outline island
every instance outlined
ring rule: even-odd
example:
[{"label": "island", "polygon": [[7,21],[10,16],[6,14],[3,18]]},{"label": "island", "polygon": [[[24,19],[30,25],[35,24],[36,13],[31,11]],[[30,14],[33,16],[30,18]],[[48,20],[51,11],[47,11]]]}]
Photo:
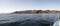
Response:
[{"label": "island", "polygon": [[60,13],[60,11],[56,10],[26,10],[22,11],[16,11],[12,13],[23,14],[36,14],[45,13],[49,13],[47,14],[52,13]]}]

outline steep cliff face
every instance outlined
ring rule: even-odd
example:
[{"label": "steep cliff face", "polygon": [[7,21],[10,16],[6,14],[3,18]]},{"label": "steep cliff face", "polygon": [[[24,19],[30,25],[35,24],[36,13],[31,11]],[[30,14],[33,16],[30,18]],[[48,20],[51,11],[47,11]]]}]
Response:
[{"label": "steep cliff face", "polygon": [[17,11],[13,12],[16,13],[23,14],[21,13],[28,14],[33,14],[44,13],[60,13],[60,11],[52,10],[28,10],[24,11]]}]

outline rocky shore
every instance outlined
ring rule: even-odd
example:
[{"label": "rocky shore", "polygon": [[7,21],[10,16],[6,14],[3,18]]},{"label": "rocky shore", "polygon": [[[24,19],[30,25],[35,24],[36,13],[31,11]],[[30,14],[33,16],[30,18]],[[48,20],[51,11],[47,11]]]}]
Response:
[{"label": "rocky shore", "polygon": [[12,13],[14,13],[25,14],[34,14],[45,13],[60,13],[60,11],[54,10],[27,10],[23,11],[16,11]]}]

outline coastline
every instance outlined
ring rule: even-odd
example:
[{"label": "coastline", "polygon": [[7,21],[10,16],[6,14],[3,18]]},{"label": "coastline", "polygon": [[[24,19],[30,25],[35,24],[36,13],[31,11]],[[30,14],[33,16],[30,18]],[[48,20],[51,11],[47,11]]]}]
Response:
[{"label": "coastline", "polygon": [[19,14],[53,14],[60,13],[60,11],[54,10],[25,10],[21,11],[16,11],[12,13],[15,14],[13,13]]}]

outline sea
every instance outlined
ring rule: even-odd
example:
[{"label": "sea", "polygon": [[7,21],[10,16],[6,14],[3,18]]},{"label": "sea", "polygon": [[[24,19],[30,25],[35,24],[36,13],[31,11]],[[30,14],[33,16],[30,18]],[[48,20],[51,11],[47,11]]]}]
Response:
[{"label": "sea", "polygon": [[0,14],[0,26],[53,26],[53,25],[57,20],[58,22],[58,19],[60,15],[60,14],[56,13],[57,14]]}]

